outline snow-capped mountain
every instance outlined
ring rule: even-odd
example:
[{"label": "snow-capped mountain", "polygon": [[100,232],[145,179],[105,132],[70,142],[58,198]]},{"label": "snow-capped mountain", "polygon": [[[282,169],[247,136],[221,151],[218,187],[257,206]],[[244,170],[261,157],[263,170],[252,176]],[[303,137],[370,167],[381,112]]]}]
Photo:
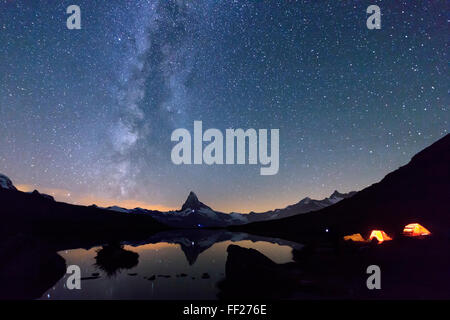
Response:
[{"label": "snow-capped mountain", "polygon": [[[224,227],[234,225],[240,225],[253,222],[262,221],[273,220],[322,209],[338,202],[353,195],[355,192],[344,194],[335,191],[330,197],[320,200],[311,199],[307,197],[295,204],[285,208],[259,213],[252,212],[248,214],[234,212],[230,213],[225,213],[213,210],[213,209],[200,201],[194,192],[190,192],[186,200],[180,210],[164,212],[142,209],[143,208],[128,209],[116,206],[107,207],[108,210],[125,214],[133,214],[150,216],[162,223],[171,227],[184,228]],[[0,174],[0,188],[17,191],[11,180],[6,175]],[[35,191],[27,193],[54,201],[53,197]]]},{"label": "snow-capped mountain", "polygon": [[203,203],[199,201],[197,195],[193,192],[191,191],[188,196],[188,197],[182,207],[181,210],[182,211],[189,209],[194,210],[207,209],[212,210],[212,209]]},{"label": "snow-capped mountain", "polygon": [[131,209],[131,210],[115,206],[106,208],[117,212],[149,215],[161,222],[172,227],[183,228],[223,227],[233,225],[240,225],[252,222],[260,221],[273,220],[322,209],[338,202],[355,194],[357,192],[352,192],[345,194],[335,191],[330,197],[320,200],[311,199],[307,197],[295,204],[285,208],[259,213],[252,212],[247,214],[233,212],[228,214],[216,211],[200,201],[194,192],[190,192],[185,202],[182,206],[180,210],[164,212],[148,210],[140,208]]},{"label": "snow-capped mountain", "polygon": [[353,196],[357,192],[353,191],[348,193],[339,193],[338,191],[334,191],[330,196],[321,200],[317,200],[307,197],[295,204],[287,206],[286,208],[273,210],[261,213],[257,213],[251,212],[248,218],[249,222],[254,222],[258,221],[271,220],[289,217],[295,215],[319,210],[326,207],[330,206],[346,198]]},{"label": "snow-capped mountain", "polygon": [[7,176],[0,173],[0,188],[12,190],[17,190],[15,186],[14,186],[12,182]]},{"label": "snow-capped mountain", "polygon": [[[295,204],[285,208],[259,213],[252,212],[248,214],[234,212],[230,213],[225,213],[213,210],[213,209],[200,201],[195,193],[191,191],[180,210],[164,212],[142,209],[143,208],[128,209],[117,206],[112,206],[104,209],[116,212],[127,214],[147,215],[152,217],[158,221],[171,227],[182,228],[224,227],[234,225],[239,225],[259,221],[274,220],[321,209],[334,204],[345,198],[352,196],[355,192],[343,194],[336,191],[327,198],[320,200],[311,199],[307,197]],[[0,188],[18,191],[11,181],[6,175],[0,174]],[[33,195],[42,197],[54,201],[53,197],[34,190],[33,192],[27,192]]]},{"label": "snow-capped mountain", "polygon": [[[19,191],[13,184],[10,178],[9,178],[5,175],[0,173],[0,189],[6,189],[8,190]],[[34,196],[44,197],[45,198],[54,201],[54,198],[51,196],[47,194],[41,193],[39,191],[35,190],[31,192],[25,192]]]},{"label": "snow-capped mountain", "polygon": [[190,228],[215,227],[222,227],[230,225],[241,224],[247,222],[233,215],[215,211],[208,206],[198,200],[198,198],[194,192],[190,192],[185,202],[182,206],[181,210],[177,211],[161,212],[149,211],[152,217],[161,222],[173,227]]}]

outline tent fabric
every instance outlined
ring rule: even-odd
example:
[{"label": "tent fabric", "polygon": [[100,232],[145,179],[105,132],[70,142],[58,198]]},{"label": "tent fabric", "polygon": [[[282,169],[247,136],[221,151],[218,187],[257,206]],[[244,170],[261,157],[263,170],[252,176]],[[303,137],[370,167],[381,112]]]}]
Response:
[{"label": "tent fabric", "polygon": [[351,241],[349,240],[356,242],[366,242],[366,240],[362,237],[360,233],[356,233],[358,234],[354,234],[348,235],[343,237],[345,241]]},{"label": "tent fabric", "polygon": [[373,230],[370,235],[369,240],[371,240],[374,238],[376,238],[380,243],[384,241],[388,241],[393,239],[387,235],[384,231],[380,230]]},{"label": "tent fabric", "polygon": [[407,225],[406,225],[403,231],[403,234],[409,236],[422,236],[429,235],[432,233],[431,232],[421,225],[417,223],[412,223]]}]

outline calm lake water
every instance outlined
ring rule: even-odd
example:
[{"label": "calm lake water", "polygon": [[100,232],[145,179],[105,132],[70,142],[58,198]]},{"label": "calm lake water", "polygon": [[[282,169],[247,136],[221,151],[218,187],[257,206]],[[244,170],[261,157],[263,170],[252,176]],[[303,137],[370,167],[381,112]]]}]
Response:
[{"label": "calm lake water", "polygon": [[[100,256],[107,245],[95,247],[88,249],[76,249],[60,251],[57,253],[64,258],[67,266],[72,265],[78,265],[81,270],[81,290],[68,290],[65,285],[69,275],[63,276],[59,281],[42,295],[41,299],[190,299],[216,299],[218,291],[217,283],[225,278],[225,266],[227,258],[227,247],[232,244],[247,248],[255,249],[277,263],[286,263],[292,261],[292,243],[285,243],[278,239],[250,239],[244,234],[227,233],[211,233],[203,235],[167,234],[148,240],[148,243],[123,243],[114,245],[114,250],[104,250],[109,252],[108,259],[101,261]],[[128,258],[122,264],[115,261],[123,252]]]}]

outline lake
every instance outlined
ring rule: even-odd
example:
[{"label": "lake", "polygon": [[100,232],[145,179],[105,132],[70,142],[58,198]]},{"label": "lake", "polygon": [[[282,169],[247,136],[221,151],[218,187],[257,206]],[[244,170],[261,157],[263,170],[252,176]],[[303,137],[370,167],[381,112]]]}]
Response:
[{"label": "lake", "polygon": [[247,234],[216,230],[186,230],[159,233],[146,240],[138,242],[129,242],[111,243],[89,248],[82,248],[58,251],[59,255],[65,260],[67,266],[76,264],[81,270],[81,289],[67,289],[66,282],[70,275],[66,274],[42,295],[41,299],[150,299],[154,300],[167,299],[216,299],[219,292],[218,283],[225,278],[225,268],[228,254],[226,249],[231,245],[255,249],[277,264],[284,264],[292,261],[292,248],[300,249],[301,245],[279,239],[266,238],[251,236]]}]

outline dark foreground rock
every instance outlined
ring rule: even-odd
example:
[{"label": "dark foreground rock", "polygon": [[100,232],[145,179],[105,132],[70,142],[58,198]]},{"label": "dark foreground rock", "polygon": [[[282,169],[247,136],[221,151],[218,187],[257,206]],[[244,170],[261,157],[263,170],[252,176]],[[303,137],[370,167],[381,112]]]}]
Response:
[{"label": "dark foreground rock", "polygon": [[237,299],[241,298],[250,299],[282,299],[287,298],[292,294],[292,290],[299,284],[299,274],[300,270],[295,268],[294,263],[281,264],[277,264],[256,250],[244,248],[236,245],[230,245],[227,250],[228,254],[226,265],[226,278],[218,284],[220,291],[219,298],[224,299]]},{"label": "dark foreground rock", "polygon": [[[338,247],[333,243],[327,242],[317,243],[313,246],[306,246],[301,250],[293,250],[293,263],[277,264],[254,249],[246,249],[233,245],[228,246],[228,258],[226,264],[226,278],[218,284],[220,291],[218,297],[224,299],[266,299],[271,300],[290,299],[294,300],[317,299],[375,299],[380,300],[407,299],[450,299],[450,279],[447,274],[450,269],[450,260],[448,256],[449,238],[431,236],[424,238],[399,237],[391,241],[386,241],[381,244],[373,243],[341,243]],[[367,268],[373,264],[381,269],[381,290],[368,290],[367,283],[368,275]]]},{"label": "dark foreground rock", "polygon": [[128,250],[123,249],[123,246],[119,244],[111,244],[104,246],[97,252],[97,256],[95,258],[96,262],[96,266],[105,272],[109,276],[114,276],[123,269],[130,269],[134,267],[138,264],[139,260],[139,254],[135,252]]},{"label": "dark foreground rock", "polygon": [[43,242],[38,241],[22,234],[21,234],[1,240],[0,245],[0,299],[38,299],[61,278],[66,274],[66,265],[65,260]]}]

